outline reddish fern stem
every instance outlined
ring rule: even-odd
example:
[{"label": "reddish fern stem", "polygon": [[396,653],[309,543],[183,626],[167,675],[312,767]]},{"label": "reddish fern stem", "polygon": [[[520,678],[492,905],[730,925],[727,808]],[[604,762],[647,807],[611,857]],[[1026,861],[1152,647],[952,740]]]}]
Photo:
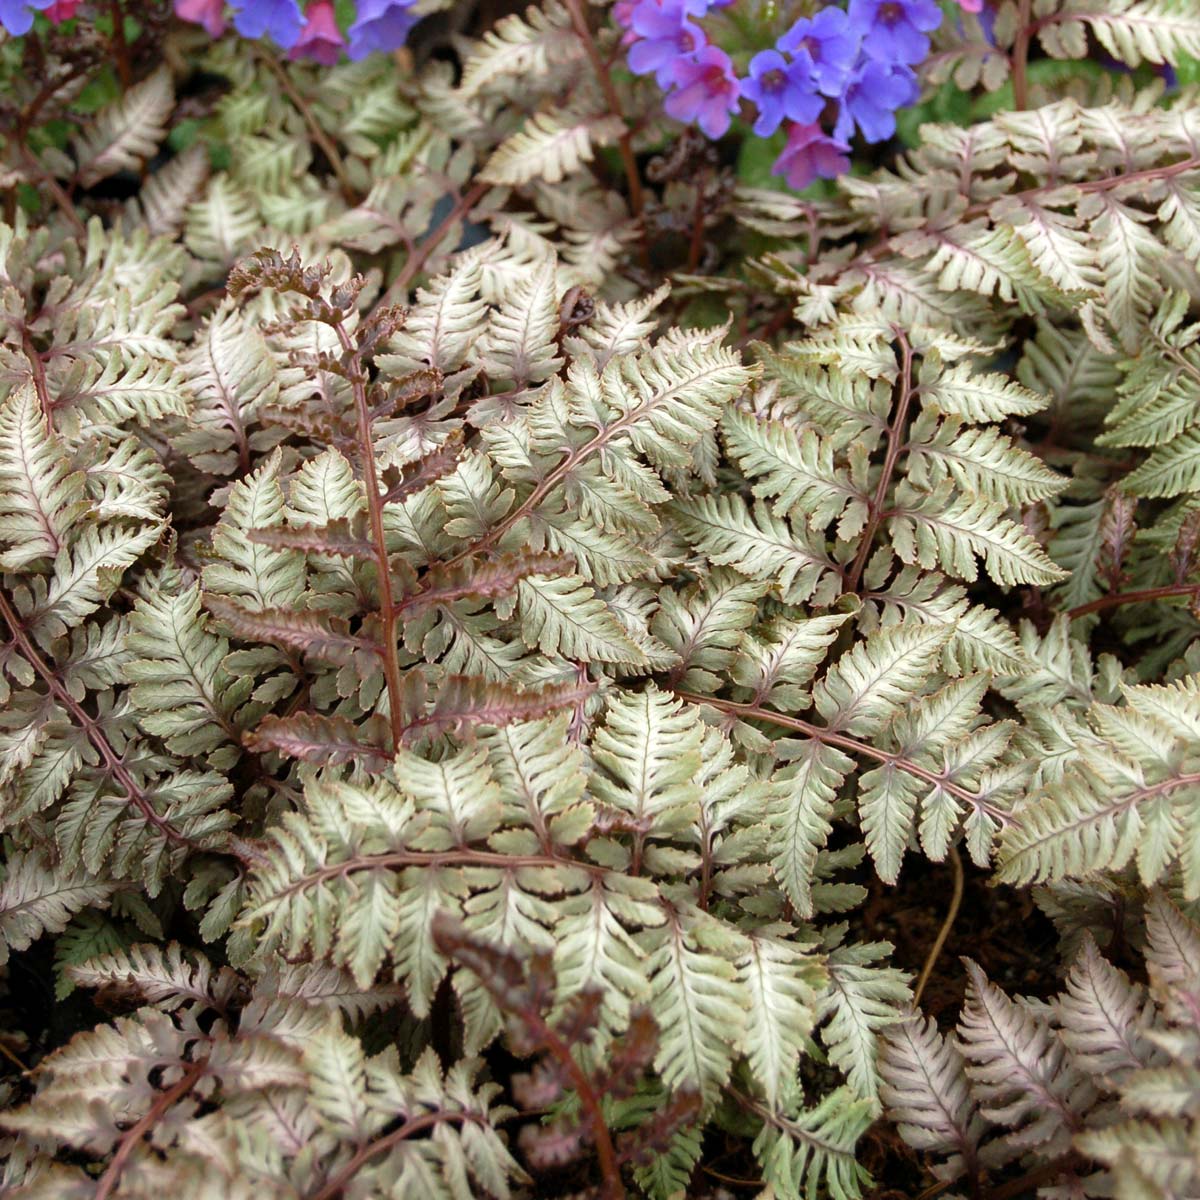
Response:
[{"label": "reddish fern stem", "polygon": [[382,660],[389,704],[389,718],[394,750],[399,748],[404,730],[402,710],[403,691],[397,652],[396,632],[397,616],[383,522],[383,500],[379,488],[365,378],[360,353],[340,319],[333,324],[346,358],[346,364],[353,392],[357,421],[357,434],[377,569],[380,601]]},{"label": "reddish fern stem", "polygon": [[587,1075],[572,1056],[570,1049],[558,1034],[543,1019],[539,1019],[537,1031],[548,1050],[560,1064],[570,1080],[582,1107],[589,1117],[603,1181],[601,1193],[602,1200],[624,1200],[626,1194],[611,1134],[603,1115],[601,1100]]},{"label": "reddish fern stem", "polygon": [[336,1176],[318,1191],[310,1196],[306,1200],[335,1200],[342,1195],[345,1188],[368,1161],[399,1143],[431,1127],[446,1122],[473,1122],[482,1126],[486,1123],[474,1113],[462,1112],[438,1111],[410,1119],[391,1133],[362,1146]]},{"label": "reddish fern stem", "polygon": [[457,222],[463,218],[490,191],[490,184],[477,183],[461,197],[442,221],[421,243],[405,262],[399,274],[376,303],[370,315],[374,315],[384,308],[402,299],[430,256]]},{"label": "reddish fern stem", "polygon": [[[640,222],[644,207],[644,194],[633,150],[629,127],[613,82],[609,68],[600,55],[579,0],[565,0],[576,32],[581,40],[611,113],[622,122],[622,131],[618,138],[618,145],[629,192],[630,209],[634,220]],[[643,251],[646,251],[645,232],[643,228]]]},{"label": "reddish fern stem", "polygon": [[1018,28],[1010,60],[1011,73],[1013,82],[1014,108],[1019,111],[1028,108],[1027,62],[1031,37],[1034,31],[1031,22],[1031,0],[1020,0],[1017,22]]},{"label": "reddish fern stem", "polygon": [[48,422],[53,423],[51,398],[50,398],[44,362],[27,329],[22,329],[22,350],[30,365],[31,376],[42,411]]},{"label": "reddish fern stem", "polygon": [[131,86],[132,78],[129,50],[125,35],[124,16],[120,0],[110,0],[110,11],[113,30],[112,45],[122,88],[127,89]]},{"label": "reddish fern stem", "polygon": [[1111,593],[1068,610],[1066,615],[1072,620],[1091,613],[1128,604],[1143,603],[1178,596],[1195,596],[1200,593],[1200,583],[1179,583],[1164,586],[1120,593]]},{"label": "reddish fern stem", "polygon": [[945,776],[927,768],[895,752],[884,750],[858,739],[800,719],[771,711],[760,706],[715,698],[675,688],[673,693],[686,702],[710,707],[742,718],[762,720],[802,734],[856,755],[862,755],[895,767],[943,790],[984,813],[1002,825],[1014,824],[1011,815],[989,803],[976,793],[951,781]]},{"label": "reddish fern stem", "polygon": [[[598,865],[556,855],[513,855],[496,852],[460,849],[443,851],[425,851],[403,850],[371,855],[364,855],[313,871],[274,894],[276,898],[283,898],[330,879],[348,875],[357,870],[412,866],[427,869],[449,866],[467,867],[472,866],[506,870],[525,868],[555,868],[581,871],[600,878],[610,875],[612,869]],[[267,861],[260,853],[260,861]]]},{"label": "reddish fern stem", "polygon": [[167,839],[189,846],[197,846],[194,841],[174,829],[169,822],[155,811],[152,803],[115,751],[100,727],[62,683],[37,650],[23,624],[4,593],[0,590],[0,615],[8,626],[18,649],[45,683],[54,697],[70,714],[78,727],[82,728],[103,759],[110,775],[122,786],[128,799],[148,823],[158,829]]},{"label": "reddish fern stem", "polygon": [[[1133,184],[1168,179],[1200,168],[1200,154],[1170,164],[1091,180],[1069,181],[1070,187],[1082,193],[1101,192]],[[916,229],[884,237],[849,260],[842,269],[843,273],[853,269],[863,269],[863,264],[882,258],[892,250],[892,243],[896,238],[918,232],[931,232],[932,226],[927,224]],[[1004,198],[1006,202],[1031,200],[1065,186],[1062,180],[1008,194]],[[959,220],[965,222],[988,215],[996,200],[975,202],[964,210]]]},{"label": "reddish fern stem", "polygon": [[336,178],[343,197],[348,204],[356,203],[357,193],[347,173],[344,161],[336,145],[318,122],[311,108],[293,84],[285,69],[273,54],[256,46],[257,55],[273,74],[285,93],[302,117],[312,139],[323,153]]},{"label": "reddish fern stem", "polygon": [[894,414],[887,428],[885,458],[870,509],[867,524],[861,538],[859,548],[846,581],[846,591],[856,591],[881,522],[887,493],[903,443],[913,391],[911,378],[913,354],[910,343],[902,330],[896,329],[896,335],[901,347],[901,368],[898,382],[899,392]]},{"label": "reddish fern stem", "polygon": [[133,1126],[122,1135],[115,1154],[99,1181],[94,1200],[107,1200],[112,1193],[129,1158],[142,1139],[172,1106],[190,1092],[207,1070],[207,1059],[190,1064],[178,1082],[158,1095],[145,1115]]},{"label": "reddish fern stem", "polygon": [[530,494],[520,505],[483,535],[443,564],[448,568],[492,546],[522,519],[533,511],[549,493],[578,465],[609,442],[619,433],[636,424],[646,411],[647,404],[643,403],[630,410],[617,420],[606,426],[585,444],[567,451],[562,459],[536,486]]}]

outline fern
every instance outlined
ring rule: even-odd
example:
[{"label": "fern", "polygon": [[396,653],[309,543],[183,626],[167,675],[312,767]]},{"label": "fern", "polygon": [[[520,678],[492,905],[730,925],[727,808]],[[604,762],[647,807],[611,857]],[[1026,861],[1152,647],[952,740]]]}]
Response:
[{"label": "fern", "polygon": [[[0,250],[0,1006],[0,1086],[1,1189],[17,1196],[334,1196],[706,1195],[728,1176],[795,1200],[859,1200],[869,1189],[1163,1199],[1198,1193],[1196,1061],[1200,488],[1200,174],[1193,84],[1200,22],[1183,0],[1045,0],[947,12],[918,71],[924,90],[887,146],[857,145],[853,174],[798,194],[766,174],[773,151],[737,121],[719,148],[664,116],[656,82],[620,69],[623,11],[553,0],[496,19],[430,0],[409,55],[314,67],[119,5],[84,4],[75,19],[4,43]],[[710,14],[743,48],[773,45],[783,18],[769,5]],[[938,863],[962,868],[947,911]],[[47,1017],[28,989],[69,1000]]]}]

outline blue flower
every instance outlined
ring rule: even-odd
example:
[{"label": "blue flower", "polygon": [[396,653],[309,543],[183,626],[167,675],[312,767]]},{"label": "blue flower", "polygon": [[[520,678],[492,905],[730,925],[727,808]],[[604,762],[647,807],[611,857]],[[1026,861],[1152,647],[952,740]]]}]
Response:
[{"label": "blue flower", "polygon": [[660,87],[668,87],[675,63],[681,59],[693,57],[696,51],[708,42],[701,28],[687,19],[685,5],[679,0],[642,0],[632,10],[631,29],[638,39],[629,49],[628,60],[630,70],[639,75],[654,73]]},{"label": "blue flower", "polygon": [[34,17],[33,10],[44,10],[52,4],[54,0],[0,0],[0,23],[11,36],[23,36],[32,28]]},{"label": "blue flower", "polygon": [[356,19],[347,32],[349,40],[347,55],[351,60],[359,60],[373,52],[394,50],[404,45],[409,33],[418,20],[419,16],[411,11],[414,0],[359,0]]},{"label": "blue flower", "polygon": [[930,42],[926,34],[940,26],[943,14],[935,0],[850,0],[849,19],[862,33],[863,50],[872,57],[887,62],[910,64],[919,63],[929,54]]},{"label": "blue flower", "polygon": [[670,78],[676,89],[667,96],[664,106],[669,115],[683,122],[695,121],[706,135],[714,139],[723,136],[730,126],[732,113],[737,110],[739,103],[739,86],[728,55],[716,46],[708,45],[700,49],[693,59],[677,59]]},{"label": "blue flower", "polygon": [[789,63],[775,49],[757,53],[749,64],[750,76],[740,82],[741,95],[752,101],[760,112],[753,128],[758,137],[769,137],[777,130],[785,117],[802,124],[814,123],[825,106],[825,100],[814,91],[809,66],[801,62]]},{"label": "blue flower", "polygon": [[915,101],[919,94],[919,85],[913,72],[906,67],[866,60],[847,84],[834,132],[835,140],[848,142],[856,123],[868,143],[884,141],[895,135],[895,110]]},{"label": "blue flower", "polygon": [[266,35],[282,48],[291,48],[297,40],[304,26],[304,20],[296,0],[229,0],[235,14],[233,23],[238,32],[244,37],[256,39]]},{"label": "blue flower", "polygon": [[839,96],[857,60],[861,40],[860,31],[851,24],[844,11],[828,6],[820,10],[811,18],[799,18],[778,41],[778,49],[793,56],[808,67],[819,91],[828,96]]}]

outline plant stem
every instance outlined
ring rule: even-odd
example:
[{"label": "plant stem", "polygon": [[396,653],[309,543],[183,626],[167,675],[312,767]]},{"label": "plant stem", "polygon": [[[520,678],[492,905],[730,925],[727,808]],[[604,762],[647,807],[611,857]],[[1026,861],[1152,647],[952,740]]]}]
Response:
[{"label": "plant stem", "polygon": [[313,140],[325,156],[337,180],[344,199],[349,205],[357,202],[357,192],[347,174],[344,161],[336,145],[316,119],[309,105],[295,87],[282,64],[269,52],[255,46],[259,58],[273,73],[288,98],[301,115]]},{"label": "plant stem", "polygon": [[704,205],[709,174],[705,172],[695,181],[696,195],[693,211],[693,220],[687,261],[685,269],[688,273],[696,272],[703,254],[705,223]]},{"label": "plant stem", "polygon": [[4,593],[0,591],[0,615],[8,626],[18,649],[45,683],[54,697],[67,711],[99,752],[110,774],[123,788],[128,799],[148,823],[160,831],[168,840],[195,847],[196,843],[173,828],[168,821],[156,812],[151,802],[116,752],[97,723],[61,682],[39,653],[23,624]]},{"label": "plant stem", "polygon": [[377,570],[380,604],[382,659],[389,704],[389,718],[394,750],[399,750],[404,729],[402,709],[403,691],[397,654],[396,633],[397,618],[383,520],[383,500],[379,489],[364,372],[358,350],[340,319],[333,325],[343,349],[353,394],[357,420],[357,435]]},{"label": "plant stem", "polygon": [[52,405],[47,382],[44,362],[27,329],[22,329],[22,351],[30,365],[31,376],[43,415],[49,424],[53,427]]},{"label": "plant stem", "polygon": [[1019,0],[1018,28],[1010,61],[1013,84],[1014,108],[1018,111],[1025,110],[1028,106],[1028,93],[1027,64],[1030,39],[1034,30],[1031,24],[1031,0]]},{"label": "plant stem", "polygon": [[1143,603],[1178,596],[1195,596],[1200,593],[1200,583],[1179,583],[1169,585],[1121,593],[1111,593],[1068,610],[1067,617],[1072,620],[1091,613],[1128,604]]},{"label": "plant stem", "polygon": [[956,847],[951,846],[949,853],[950,860],[953,870],[953,890],[949,906],[936,938],[928,954],[914,990],[913,999],[913,1007],[917,1006],[934,968],[940,956],[960,908],[964,889],[964,873],[961,858]]},{"label": "plant stem", "polygon": [[595,877],[603,878],[613,873],[611,868],[555,855],[514,855],[490,851],[456,849],[443,851],[400,850],[373,855],[363,855],[315,870],[274,893],[274,899],[286,897],[330,879],[348,875],[357,870],[414,867],[430,870],[446,867],[482,867],[494,870],[516,870],[524,868],[544,868],[584,872]]},{"label": "plant stem", "polygon": [[129,59],[128,45],[125,36],[124,17],[120,0],[110,0],[110,10],[113,27],[113,40],[114,54],[121,83],[123,89],[128,89],[132,81],[131,69]]},{"label": "plant stem", "polygon": [[546,496],[580,463],[612,440],[617,434],[636,424],[646,411],[647,402],[643,402],[603,428],[587,443],[566,452],[562,460],[538,483],[527,498],[488,532],[446,562],[444,567],[450,567],[494,545],[503,535],[537,507]]},{"label": "plant stem", "polygon": [[115,1154],[99,1181],[94,1200],[108,1200],[117,1184],[128,1159],[137,1145],[168,1109],[188,1093],[205,1073],[207,1066],[206,1059],[190,1064],[178,1082],[158,1095],[145,1115],[133,1126],[122,1135]]},{"label": "plant stem", "polygon": [[391,1133],[361,1147],[337,1175],[317,1192],[311,1195],[307,1200],[336,1200],[366,1162],[401,1142],[440,1123],[453,1121],[464,1122],[472,1121],[481,1125],[485,1124],[476,1114],[465,1112],[449,1112],[439,1111],[412,1118]]},{"label": "plant stem", "polygon": [[587,1075],[573,1058],[570,1049],[544,1019],[539,1019],[539,1033],[545,1046],[560,1064],[569,1078],[583,1108],[589,1116],[603,1181],[601,1193],[602,1200],[624,1200],[626,1195],[611,1135],[604,1118],[600,1099]]},{"label": "plant stem", "polygon": [[886,432],[887,443],[884,461],[874,495],[871,502],[867,524],[861,538],[859,548],[846,581],[846,590],[852,592],[857,590],[876,535],[882,520],[887,493],[903,443],[913,391],[911,375],[913,355],[910,343],[902,330],[895,330],[901,349],[901,367],[898,382],[899,391],[894,413]]},{"label": "plant stem", "polygon": [[945,777],[895,752],[884,750],[850,736],[754,705],[719,699],[675,688],[673,693],[686,702],[710,707],[746,719],[756,719],[772,723],[841,749],[851,754],[862,755],[892,766],[937,787],[977,809],[1002,825],[1013,825],[1012,815],[989,803],[979,795],[951,781]]},{"label": "plant stem", "polygon": [[[618,145],[629,193],[630,212],[635,221],[641,222],[644,206],[644,194],[633,150],[629,127],[613,82],[609,68],[600,55],[579,0],[565,0],[574,27],[583,44],[611,113],[622,121],[622,132],[618,138]],[[642,234],[642,247],[647,256],[646,233],[643,227]]]},{"label": "plant stem", "polygon": [[455,224],[467,214],[490,190],[490,185],[476,182],[456,203],[448,214],[409,256],[399,274],[376,303],[372,311],[373,315],[388,305],[399,301],[421,270],[427,260]]}]

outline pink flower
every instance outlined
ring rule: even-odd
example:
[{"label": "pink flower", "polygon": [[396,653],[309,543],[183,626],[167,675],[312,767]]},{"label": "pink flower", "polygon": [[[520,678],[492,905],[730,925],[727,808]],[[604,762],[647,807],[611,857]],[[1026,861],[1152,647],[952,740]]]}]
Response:
[{"label": "pink flower", "polygon": [[676,60],[669,79],[675,88],[666,98],[664,108],[669,115],[685,123],[695,121],[709,138],[716,139],[726,134],[731,122],[731,114],[739,108],[739,81],[734,74],[731,60],[719,47],[709,45],[701,48],[693,57]]},{"label": "pink flower", "polygon": [[310,0],[306,10],[306,23],[296,43],[289,54],[289,59],[308,58],[326,66],[335,65],[345,44],[336,22],[332,0]]},{"label": "pink flower", "polygon": [[223,0],[174,0],[174,12],[183,20],[203,26],[209,35],[214,38],[220,37],[225,28],[223,13]]},{"label": "pink flower", "polygon": [[77,9],[81,0],[56,0],[45,10],[45,14],[52,24],[57,25],[75,17]]},{"label": "pink flower", "polygon": [[848,144],[825,135],[817,124],[804,125],[793,123],[788,128],[787,144],[772,169],[772,174],[784,176],[791,187],[797,190],[805,189],[816,177],[831,179],[849,171]]},{"label": "pink flower", "polygon": [[984,0],[958,0],[960,6],[965,12],[978,14],[983,11]]}]

